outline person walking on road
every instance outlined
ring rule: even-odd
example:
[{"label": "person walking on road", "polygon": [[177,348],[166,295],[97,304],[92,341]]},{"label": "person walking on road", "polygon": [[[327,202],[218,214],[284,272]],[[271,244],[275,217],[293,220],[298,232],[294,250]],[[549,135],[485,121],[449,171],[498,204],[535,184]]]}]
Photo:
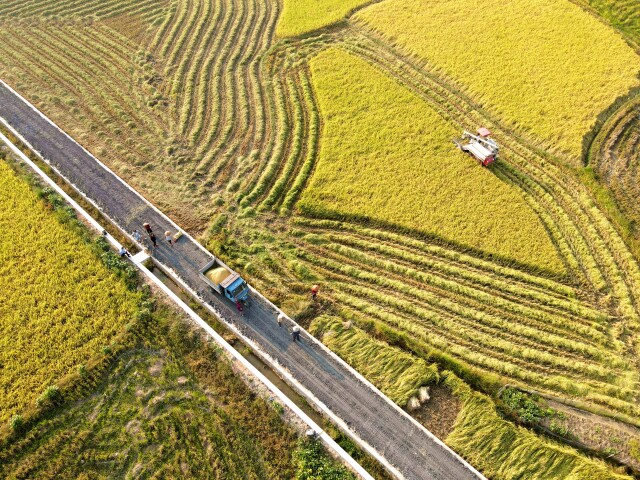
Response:
[{"label": "person walking on road", "polygon": [[313,285],[311,291],[312,298],[314,302],[317,301],[317,297],[319,290],[319,286],[317,285]]},{"label": "person walking on road", "polygon": [[284,320],[286,317],[284,314],[285,313],[279,313],[277,317],[277,322],[279,327],[282,327],[282,324]]},{"label": "person walking on road", "polygon": [[243,312],[243,305],[241,301],[240,300],[236,300],[236,307],[238,311],[242,314]]},{"label": "person walking on road", "polygon": [[153,232],[153,231],[149,223],[144,223],[143,226],[147,234],[151,235]]},{"label": "person walking on road", "polygon": [[171,232],[169,231],[165,231],[165,239],[172,248],[173,248],[173,245],[171,236]]},{"label": "person walking on road", "polygon": [[297,342],[296,341],[300,342],[300,328],[298,325],[294,325],[293,329],[292,330],[292,336],[293,342]]},{"label": "person walking on road", "polygon": [[136,229],[134,229],[132,233],[132,236],[137,243],[142,243],[142,236],[140,232]]},{"label": "person walking on road", "polygon": [[157,240],[155,235],[154,235],[152,231],[149,235],[151,241],[153,245],[153,248],[157,248]]}]

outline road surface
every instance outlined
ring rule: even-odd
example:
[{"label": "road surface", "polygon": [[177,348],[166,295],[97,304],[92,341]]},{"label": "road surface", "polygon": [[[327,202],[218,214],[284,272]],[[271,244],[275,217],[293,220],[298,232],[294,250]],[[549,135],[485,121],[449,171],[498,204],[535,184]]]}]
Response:
[{"label": "road surface", "polygon": [[184,235],[172,249],[164,240],[164,230],[176,231],[169,220],[74,141],[8,88],[0,81],[0,116],[63,177],[95,204],[124,231],[130,232],[135,228],[141,231],[143,222],[150,223],[158,239],[159,246],[153,253],[154,258],[176,274],[186,284],[221,314],[224,321],[232,324],[264,353],[286,369],[293,378],[342,420],[359,439],[372,447],[409,480],[425,479],[452,480],[482,478],[452,452],[438,442],[406,415],[396,409],[379,393],[363,382],[348,368],[322,348],[317,341],[303,331],[301,343],[293,343],[286,325],[278,328],[274,307],[254,294],[249,308],[241,316],[232,304],[210,290],[198,276],[198,270],[213,258],[191,239]]}]

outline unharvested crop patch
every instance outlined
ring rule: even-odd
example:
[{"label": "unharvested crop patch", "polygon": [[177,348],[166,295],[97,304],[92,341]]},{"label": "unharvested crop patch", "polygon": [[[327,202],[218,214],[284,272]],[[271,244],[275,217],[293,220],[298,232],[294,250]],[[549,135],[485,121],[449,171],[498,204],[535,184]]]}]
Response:
[{"label": "unharvested crop patch", "polygon": [[578,453],[575,449],[541,438],[521,427],[517,427],[500,417],[493,403],[485,396],[473,391],[451,372],[444,372],[444,383],[464,404],[452,432],[447,438],[448,444],[481,468],[488,477],[498,479],[527,478],[537,479],[562,478],[596,478],[604,480],[625,480],[631,477],[611,471],[600,461],[586,458]]},{"label": "unharvested crop patch", "polygon": [[4,162],[0,162],[0,228],[6,233],[0,240],[0,290],[3,296],[0,305],[0,366],[0,403],[1,407],[0,422],[4,423],[10,416],[33,404],[44,389],[92,358],[101,354],[101,349],[109,345],[112,339],[133,317],[138,308],[139,294],[129,291],[124,283],[108,270],[79,236],[57,220],[22,179],[18,178]]},{"label": "unharvested crop patch", "polygon": [[489,110],[494,111],[514,128],[540,140],[553,151],[570,155],[572,164],[577,164],[582,146],[582,139],[595,122],[596,116],[638,83],[637,75],[640,70],[640,59],[617,33],[577,6],[565,0],[517,0],[506,4],[498,0],[483,2],[481,8],[472,0],[440,0],[431,2],[392,0],[373,5],[358,13],[356,18],[439,72],[480,102]]},{"label": "unharvested crop patch", "polygon": [[[437,367],[434,365],[427,365],[425,361],[414,357],[373,339],[358,329],[345,326],[340,318],[327,316],[322,316],[313,321],[310,332],[322,338],[323,343],[337,353],[351,365],[373,382],[386,395],[393,401],[403,407],[407,404],[409,398],[417,394],[418,388],[438,380]],[[379,368],[384,364],[384,369]]]},{"label": "unharvested crop patch", "polygon": [[423,232],[462,245],[558,273],[564,269],[541,223],[517,190],[501,181],[489,170],[478,168],[477,164],[453,148],[450,140],[458,132],[423,101],[365,62],[339,49],[331,49],[312,59],[311,66],[321,110],[325,121],[319,161],[309,186],[298,205],[306,213],[313,215],[365,217]]},{"label": "unharvested crop patch", "polygon": [[276,32],[279,37],[288,37],[303,34],[331,24],[343,18],[354,9],[369,2],[369,0],[287,0],[284,3],[284,7]]}]

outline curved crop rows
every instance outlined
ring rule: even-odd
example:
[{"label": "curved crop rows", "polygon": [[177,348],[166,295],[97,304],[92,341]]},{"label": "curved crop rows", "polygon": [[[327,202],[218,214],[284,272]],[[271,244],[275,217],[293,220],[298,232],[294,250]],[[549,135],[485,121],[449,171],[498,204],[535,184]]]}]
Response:
[{"label": "curved crop rows", "polygon": [[342,223],[298,218],[295,224],[309,233],[298,241],[297,259],[311,272],[331,285],[332,295],[343,314],[365,324],[379,324],[378,330],[406,336],[407,346],[418,353],[433,350],[452,355],[467,364],[483,370],[571,395],[579,394],[587,398],[630,413],[635,411],[634,399],[637,388],[637,372],[625,355],[624,345],[610,334],[608,311],[577,297],[578,291],[547,279],[545,289],[533,278],[516,270],[497,271],[500,267],[439,246],[425,244],[404,236]]},{"label": "curved crop rows", "polygon": [[498,173],[523,190],[527,199],[541,215],[552,237],[569,266],[575,268],[594,290],[605,293],[611,291],[617,303],[618,312],[633,325],[638,324],[638,293],[640,289],[640,269],[618,233],[605,216],[595,205],[587,190],[575,177],[544,157],[510,132],[502,130],[497,122],[468,100],[416,66],[411,65],[408,59],[384,46],[374,37],[359,31],[352,41],[347,42],[346,47],[356,54],[363,56],[397,78],[400,82],[417,93],[453,123],[468,129],[473,128],[476,123],[489,125],[498,141],[505,145],[503,157],[508,161],[499,163]]},{"label": "curved crop rows", "polygon": [[160,8],[167,4],[167,0],[64,0],[53,2],[49,0],[4,1],[0,8],[0,16],[27,17],[35,17],[39,16],[48,17],[58,16],[67,18],[76,17],[106,18],[121,15],[139,15],[146,20],[152,20],[160,14]]},{"label": "curved crop rows", "polygon": [[281,45],[265,59],[265,68],[268,73],[267,97],[271,101],[266,110],[274,125],[270,128],[266,145],[257,167],[242,183],[242,188],[238,197],[243,208],[256,203],[261,211],[274,210],[283,215],[288,215],[306,184],[315,163],[320,137],[320,117],[316,99],[313,92],[309,69],[305,62],[305,57],[319,48],[314,40],[308,40],[289,45]]},{"label": "curved crop rows", "polygon": [[[130,73],[130,60],[134,47],[122,37],[115,36],[113,31],[105,28],[85,28],[62,26],[56,28],[33,25],[25,30],[18,41],[11,30],[3,30],[0,50],[8,61],[4,64],[8,79],[14,76],[18,79],[24,79],[30,83],[30,91],[34,93],[44,92],[43,97],[34,99],[55,104],[58,109],[71,113],[71,117],[88,123],[91,134],[85,136],[85,144],[90,148],[110,133],[126,132],[129,139],[125,144],[113,142],[113,151],[105,152],[103,156],[113,156],[126,155],[133,162],[144,162],[155,153],[146,146],[154,144],[152,138],[160,135],[158,118],[151,112],[143,108],[130,92],[133,79]],[[53,86],[57,89],[57,96],[45,96]],[[77,102],[77,98],[92,99],[86,102]]]},{"label": "curved crop rows", "polygon": [[602,180],[612,189],[618,202],[629,217],[637,223],[640,221],[640,209],[638,205],[640,198],[640,184],[638,180],[640,176],[640,101],[636,98],[626,104],[614,115],[607,122],[597,136],[591,149],[591,162]]},{"label": "curved crop rows", "polygon": [[246,174],[247,162],[255,161],[255,151],[260,151],[269,141],[266,137],[272,129],[268,103],[270,88],[265,86],[262,58],[272,40],[278,9],[277,5],[254,0],[209,2],[204,0],[190,0],[177,3],[159,29],[149,48],[164,64],[166,81],[164,87],[164,94],[172,100],[170,126],[173,135],[189,148],[191,166],[189,174],[191,180],[200,184],[225,186],[234,180],[238,170]]}]

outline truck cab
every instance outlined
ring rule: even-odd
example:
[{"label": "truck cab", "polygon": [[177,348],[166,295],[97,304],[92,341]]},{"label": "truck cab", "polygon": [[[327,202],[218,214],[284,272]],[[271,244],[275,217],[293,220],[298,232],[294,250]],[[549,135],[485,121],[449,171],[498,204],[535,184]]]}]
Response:
[{"label": "truck cab", "polygon": [[232,273],[221,285],[225,296],[234,302],[241,301],[245,301],[249,294],[249,289],[247,283],[236,273]]}]

